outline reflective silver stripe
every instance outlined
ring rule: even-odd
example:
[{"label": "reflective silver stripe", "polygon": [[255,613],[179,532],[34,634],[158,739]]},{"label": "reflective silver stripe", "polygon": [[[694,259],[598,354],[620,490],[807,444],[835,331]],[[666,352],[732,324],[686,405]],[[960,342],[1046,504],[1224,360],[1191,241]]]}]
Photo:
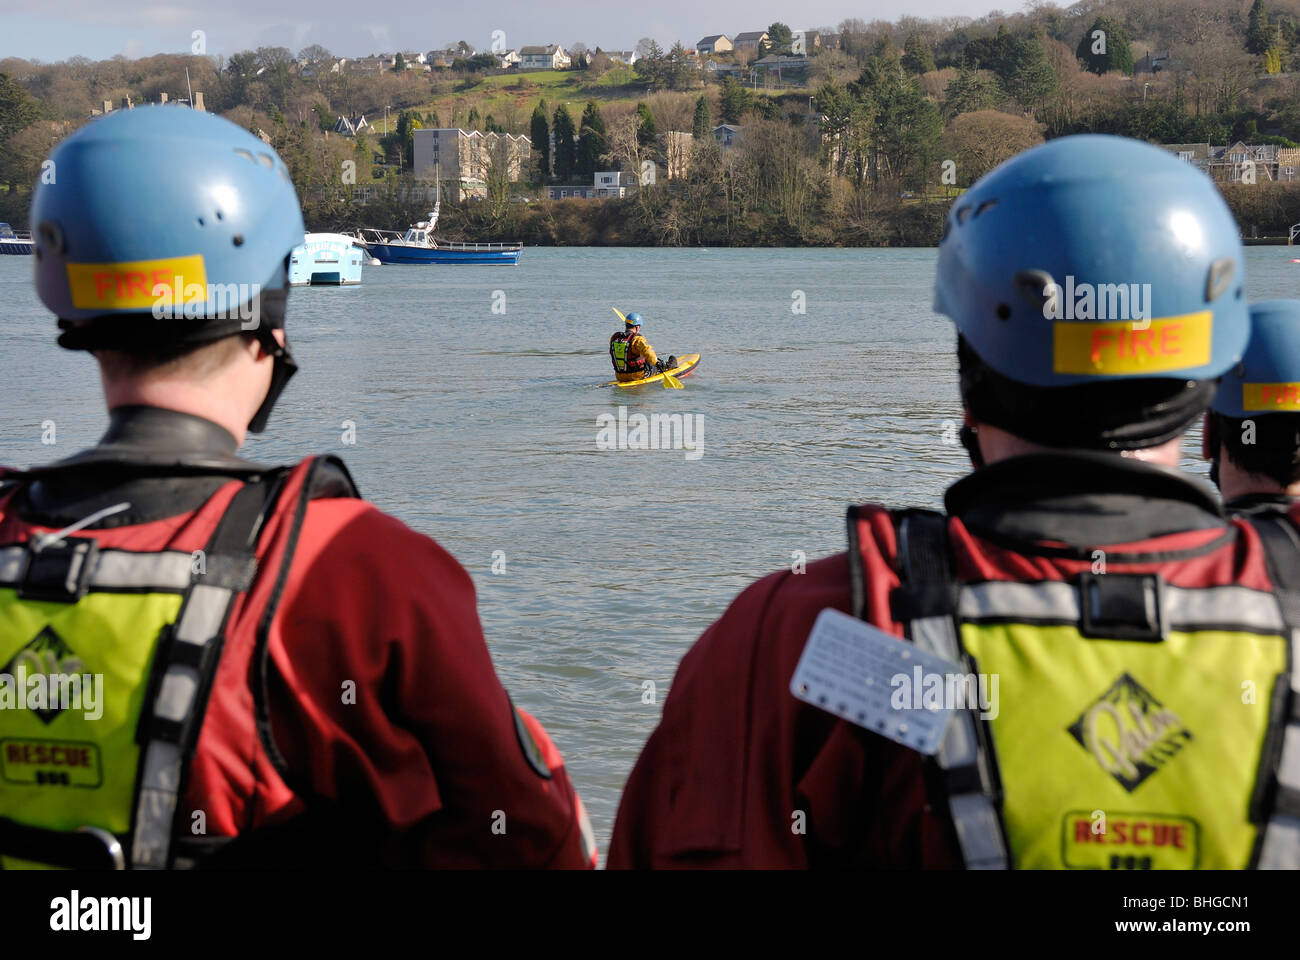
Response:
[{"label": "reflective silver stripe", "polygon": [[956,715],[950,722],[941,742],[937,761],[942,769],[948,769],[975,764],[978,760],[978,742],[972,720],[968,713]]},{"label": "reflective silver stripe", "polygon": [[137,803],[132,852],[132,866],[138,869],[166,869],[181,777],[182,754],[179,746],[155,739],[147,745],[144,758],[144,769]]},{"label": "reflective silver stripe", "polygon": [[948,617],[925,617],[910,621],[909,628],[911,639],[919,647],[955,662],[961,662],[961,653],[957,645],[957,638],[952,620]]},{"label": "reflective silver stripe", "polygon": [[220,630],[225,613],[233,597],[231,589],[208,586],[201,583],[194,586],[177,625],[176,638],[188,644],[205,645]]},{"label": "reflective silver stripe", "polygon": [[167,669],[154,704],[154,715],[178,723],[182,722],[189,714],[193,708],[199,684],[199,673],[194,668],[173,663]]},{"label": "reflective silver stripe", "polygon": [[[155,589],[165,591],[182,591],[190,584],[193,555],[177,551],[151,553],[134,553],[127,551],[108,549],[99,552],[95,568],[90,575],[88,587],[93,590]],[[21,584],[26,567],[26,547],[19,545],[0,548],[0,587],[11,587]]]},{"label": "reflective silver stripe", "polygon": [[1263,870],[1293,870],[1300,869],[1300,821],[1294,818],[1275,816],[1268,822],[1257,868]]},{"label": "reflective silver stripe", "polygon": [[25,548],[20,546],[0,548],[0,585],[9,586],[16,585],[21,579],[25,564]]},{"label": "reflective silver stripe", "polygon": [[981,793],[967,793],[950,796],[950,806],[966,869],[1002,870],[1007,868],[1007,859],[1002,842],[1001,829],[991,798]]},{"label": "reflective silver stripe", "polygon": [[[1257,631],[1282,632],[1285,628],[1277,600],[1273,593],[1239,586],[1222,586],[1202,588],[1182,588],[1165,585],[1163,619],[1174,629],[1211,624]],[[962,620],[1003,619],[1014,621],[1051,620],[1078,622],[1081,618],[1079,587],[1068,583],[1052,581],[1036,583],[991,582],[962,586],[958,612]]]},{"label": "reflective silver stripe", "polygon": [[190,584],[193,559],[192,554],[173,551],[154,553],[131,553],[124,551],[106,550],[99,553],[98,562],[89,582],[90,589],[133,589],[146,588],[183,590]]},{"label": "reflective silver stripe", "polygon": [[[1300,869],[1300,819],[1274,812],[1265,827],[1258,865],[1258,869]],[[1288,722],[1283,735],[1283,745],[1276,778],[1280,787],[1300,792],[1300,723]],[[1300,630],[1291,632],[1292,666],[1290,681],[1291,697],[1300,696]]]}]

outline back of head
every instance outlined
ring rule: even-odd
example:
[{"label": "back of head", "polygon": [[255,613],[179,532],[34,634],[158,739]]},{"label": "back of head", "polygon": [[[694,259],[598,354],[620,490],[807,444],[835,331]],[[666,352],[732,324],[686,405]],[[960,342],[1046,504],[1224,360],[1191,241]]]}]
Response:
[{"label": "back of head", "polygon": [[934,308],[953,319],[958,329],[962,396],[974,419],[1038,444],[1061,449],[1129,450],[1156,446],[1181,434],[1210,404],[1216,379],[1240,359],[1248,331],[1243,254],[1235,220],[1210,179],[1163,149],[1125,138],[1087,134],[1059,139],[1022,153],[985,176],[951,206],[939,249]]},{"label": "back of head", "polygon": [[178,106],[152,106],[118,111],[90,122],[60,143],[51,154],[54,177],[37,187],[30,212],[35,234],[35,281],[39,297],[59,319],[60,345],[70,349],[115,351],[138,359],[142,365],[168,362],[197,346],[243,333],[254,335],[277,360],[272,389],[250,428],[260,429],[294,365],[270,331],[283,327],[289,254],[303,241],[304,227],[296,193],[285,164],[270,146],[223,118]]},{"label": "back of head", "polygon": [[1260,302],[1251,307],[1251,336],[1242,360],[1224,375],[1213,402],[1209,441],[1212,454],[1216,459],[1225,455],[1241,472],[1274,483],[1280,492],[1300,481],[1300,300],[1278,300]]}]

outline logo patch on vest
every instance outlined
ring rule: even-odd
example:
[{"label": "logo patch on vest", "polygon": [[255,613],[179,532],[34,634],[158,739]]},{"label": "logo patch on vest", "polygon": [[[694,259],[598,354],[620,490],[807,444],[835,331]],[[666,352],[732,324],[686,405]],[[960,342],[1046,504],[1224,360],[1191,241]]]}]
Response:
[{"label": "logo patch on vest", "polygon": [[25,679],[41,678],[52,695],[47,697],[47,706],[31,709],[32,713],[45,724],[51,723],[65,708],[69,702],[68,697],[58,695],[60,685],[66,683],[69,678],[86,673],[85,663],[69,648],[64,640],[51,627],[46,626],[30,641],[0,670],[1,674],[16,677],[22,672]]},{"label": "logo patch on vest", "polygon": [[1179,753],[1192,736],[1175,713],[1164,706],[1126,671],[1068,728],[1069,732],[1103,769],[1130,793]]},{"label": "logo patch on vest", "polygon": [[1194,869],[1198,864],[1198,824],[1188,817],[1162,814],[1114,811],[1103,818],[1098,817],[1099,811],[1076,810],[1065,814],[1062,824],[1062,858],[1066,868],[1081,869],[1139,870],[1150,869]]}]

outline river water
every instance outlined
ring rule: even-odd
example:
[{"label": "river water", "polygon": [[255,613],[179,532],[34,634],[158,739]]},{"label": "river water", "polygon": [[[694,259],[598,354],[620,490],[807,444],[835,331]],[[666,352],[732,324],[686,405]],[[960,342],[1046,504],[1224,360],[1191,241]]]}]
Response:
[{"label": "river water", "polygon": [[[251,437],[244,454],[268,464],[328,450],[344,457],[366,498],[447,547],[474,576],[486,635],[499,673],[517,703],[539,716],[560,746],[605,851],[623,781],[657,719],[680,656],[747,583],[804,555],[811,559],[844,549],[844,505],[867,500],[938,507],[943,489],[969,469],[954,432],[960,416],[951,325],[930,311],[934,250],[529,248],[517,267],[367,266],[361,287],[295,289],[290,299],[288,330],[301,368],[262,437]],[[105,423],[93,359],[56,348],[54,324],[30,286],[31,257],[0,257],[0,290],[8,320],[0,329],[0,463],[23,466],[70,454],[97,439]],[[660,353],[701,352],[704,360],[682,390],[598,388],[611,375],[605,344],[618,323],[611,306],[645,316],[644,332]],[[696,450],[598,449],[603,414],[618,417],[620,404],[634,427],[637,414],[690,414]],[[1300,295],[1300,269],[1285,246],[1248,250],[1251,299]],[[57,423],[57,446],[40,444],[45,419]]]}]

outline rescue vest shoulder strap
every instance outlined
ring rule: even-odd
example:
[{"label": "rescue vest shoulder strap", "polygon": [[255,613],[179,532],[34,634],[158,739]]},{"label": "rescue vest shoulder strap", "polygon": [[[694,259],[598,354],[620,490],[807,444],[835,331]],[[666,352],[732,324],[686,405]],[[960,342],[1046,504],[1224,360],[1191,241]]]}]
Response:
[{"label": "rescue vest shoulder strap", "polygon": [[1273,711],[1263,770],[1272,776],[1262,776],[1252,806],[1252,818],[1258,822],[1268,819],[1265,828],[1260,831],[1255,858],[1256,866],[1261,869],[1300,869],[1300,678],[1296,666],[1300,653],[1300,533],[1284,512],[1256,512],[1243,517],[1258,534],[1263,545],[1270,574],[1290,636],[1287,675],[1281,678],[1273,698]]},{"label": "rescue vest shoulder strap", "polygon": [[[958,586],[954,573],[945,515],[923,509],[891,513],[898,541],[900,585],[891,598],[891,617],[906,624],[907,640],[970,670],[969,659],[961,647],[957,626]],[[1007,869],[1008,859],[1005,831],[999,815],[999,783],[986,729],[972,708],[953,715],[936,757],[926,764],[927,779],[945,798],[951,825],[966,869]],[[850,508],[848,519],[854,612],[860,619],[868,619],[865,573],[858,533],[858,509]]]},{"label": "rescue vest shoulder strap", "polygon": [[196,575],[182,602],[178,617],[161,640],[136,734],[142,750],[132,829],[131,866],[141,869],[164,869],[173,866],[172,838],[176,835],[179,805],[222,649],[229,612],[236,597],[250,587],[256,572],[256,544],[264,523],[274,506],[287,472],[279,469],[245,484],[236,492],[205,549],[204,572]]}]

